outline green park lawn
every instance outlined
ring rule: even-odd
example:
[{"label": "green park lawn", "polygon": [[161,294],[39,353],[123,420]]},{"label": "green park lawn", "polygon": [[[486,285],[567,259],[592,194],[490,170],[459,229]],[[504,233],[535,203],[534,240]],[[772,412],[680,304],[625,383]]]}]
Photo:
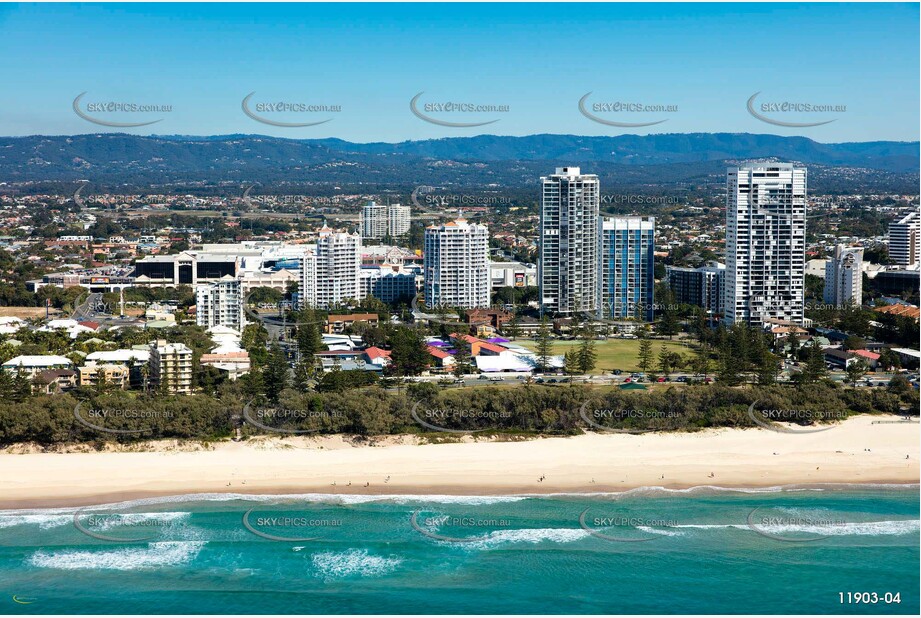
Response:
[{"label": "green park lawn", "polygon": [[[597,370],[610,370],[619,369],[625,371],[638,371],[638,354],[640,341],[631,339],[609,339],[602,341],[596,341],[597,365]],[[664,345],[670,350],[681,354],[686,357],[693,356],[694,348],[686,346],[677,341],[657,340],[652,340],[652,348],[655,364],[657,361],[658,355]],[[552,350],[554,355],[563,355],[573,346],[579,346],[581,341],[564,341],[554,340]],[[536,351],[536,342],[528,339],[515,339],[512,343]]]}]

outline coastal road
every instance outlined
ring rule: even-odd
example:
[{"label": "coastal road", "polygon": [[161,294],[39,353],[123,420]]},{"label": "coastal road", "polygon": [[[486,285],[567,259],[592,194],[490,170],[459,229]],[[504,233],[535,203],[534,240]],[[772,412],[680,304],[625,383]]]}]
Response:
[{"label": "coastal road", "polygon": [[[452,388],[498,385],[526,385],[529,374],[521,372],[509,373],[479,374],[464,374],[461,382],[452,374],[408,377],[407,382],[427,382],[431,383],[452,382],[445,387]],[[603,374],[583,376],[578,375],[571,377],[574,384],[616,385],[624,384],[626,379],[631,377],[631,372],[624,372],[620,375]],[[655,384],[674,385],[703,380],[702,376],[684,372],[675,372],[670,375],[668,382],[650,382],[647,378],[639,382],[647,386]],[[899,374],[885,373],[866,374],[857,385],[861,387],[869,386],[882,387],[887,386],[891,378]],[[533,374],[531,384],[564,385],[569,383],[569,376],[557,374]],[[829,372],[829,379],[838,382],[843,382],[846,376],[844,372]],[[789,375],[782,375],[779,382],[783,383],[789,380]],[[712,373],[707,375],[710,380],[715,382],[715,377]]]}]

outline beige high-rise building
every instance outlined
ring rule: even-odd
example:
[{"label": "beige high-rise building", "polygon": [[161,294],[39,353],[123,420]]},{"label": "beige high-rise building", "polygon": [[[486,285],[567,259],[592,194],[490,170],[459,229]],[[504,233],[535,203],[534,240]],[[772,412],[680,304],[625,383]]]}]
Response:
[{"label": "beige high-rise building", "polygon": [[162,340],[151,343],[150,366],[150,384],[153,389],[172,394],[187,394],[191,392],[192,378],[192,350],[182,343],[169,343]]}]

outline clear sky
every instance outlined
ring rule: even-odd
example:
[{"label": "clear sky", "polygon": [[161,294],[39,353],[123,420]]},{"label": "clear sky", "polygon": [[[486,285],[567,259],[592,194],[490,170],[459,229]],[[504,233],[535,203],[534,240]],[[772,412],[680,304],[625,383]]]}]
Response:
[{"label": "clear sky", "polygon": [[[207,135],[245,133],[302,138],[337,137],[353,141],[396,141],[483,134],[518,135],[545,133],[608,135],[627,133],[741,132],[803,135],[822,142],[919,139],[919,6],[915,4],[815,4],[192,4],[0,5],[0,135],[75,134],[122,130],[130,133]],[[87,92],[80,104],[114,101],[172,106],[168,113],[96,114],[92,117],[124,121],[163,119],[158,124],[128,129],[105,128],[78,117],[72,107],[75,96]],[[758,91],[757,104],[788,101],[847,107],[845,112],[799,114],[764,112],[766,116],[788,121],[836,120],[820,127],[790,128],[764,123],[747,112],[746,101]],[[596,116],[624,122],[669,119],[664,124],[632,129],[597,124],[578,111],[579,98],[592,91],[588,104],[619,101],[678,107],[670,113],[620,113],[601,110]],[[426,113],[454,123],[500,119],[489,126],[460,128],[427,123],[410,112],[410,99],[424,90],[418,106],[440,101],[509,106],[504,113]],[[262,101],[342,106],[340,112],[261,112],[261,117],[290,122],[333,120],[317,126],[291,128],[262,124],[243,113],[240,102],[252,91],[251,111]]]}]

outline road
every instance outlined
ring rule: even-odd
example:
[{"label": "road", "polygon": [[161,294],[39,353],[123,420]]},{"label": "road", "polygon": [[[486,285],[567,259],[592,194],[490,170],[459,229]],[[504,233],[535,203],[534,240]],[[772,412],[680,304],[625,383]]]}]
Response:
[{"label": "road", "polygon": [[[463,382],[456,382],[457,378],[452,374],[421,376],[406,379],[411,382],[423,382],[438,383],[444,381],[450,381],[453,387],[526,384],[530,374],[523,372],[511,372],[491,374],[466,374],[461,377]],[[631,376],[631,372],[624,372],[618,376],[608,373],[583,376],[577,375],[572,377],[573,383],[602,385],[607,384],[623,384]],[[873,373],[865,375],[859,382],[859,386],[866,386],[868,380],[875,386],[886,386],[892,377],[900,374],[886,373]],[[558,374],[533,374],[531,384],[543,379],[542,384],[569,384],[569,377]],[[675,372],[670,375],[667,384],[681,384],[690,381],[698,381],[704,379],[700,376],[685,372]],[[828,378],[837,382],[843,382],[847,375],[842,371],[830,371]],[[712,373],[707,375],[710,380],[715,382],[715,377]],[[784,384],[789,377],[784,375],[780,380]],[[642,384],[650,384],[647,378],[642,380]]]},{"label": "road", "polygon": [[132,326],[138,323],[138,319],[116,316],[112,315],[108,313],[108,308],[104,302],[102,293],[89,293],[83,303],[77,306],[72,314],[71,318],[78,321],[92,320],[108,327],[121,326]]},{"label": "road", "polygon": [[87,320],[96,316],[96,313],[103,310],[103,297],[102,293],[89,293],[83,303],[76,307],[71,317],[75,320]]}]

